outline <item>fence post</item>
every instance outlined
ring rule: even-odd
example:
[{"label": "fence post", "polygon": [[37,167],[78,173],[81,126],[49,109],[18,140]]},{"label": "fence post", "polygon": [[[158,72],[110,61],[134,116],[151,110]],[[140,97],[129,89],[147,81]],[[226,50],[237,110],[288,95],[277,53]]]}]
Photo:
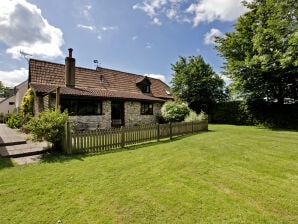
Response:
[{"label": "fence post", "polygon": [[69,121],[67,121],[65,125],[65,147],[64,151],[68,154],[72,154],[71,136],[70,127]]},{"label": "fence post", "polygon": [[172,122],[169,123],[170,133],[170,140],[172,140],[172,136],[173,138],[172,133]]},{"label": "fence post", "polygon": [[124,128],[122,125],[120,129],[121,135],[121,148],[124,148],[125,146],[125,135]]},{"label": "fence post", "polygon": [[157,124],[157,141],[160,141],[160,124]]}]

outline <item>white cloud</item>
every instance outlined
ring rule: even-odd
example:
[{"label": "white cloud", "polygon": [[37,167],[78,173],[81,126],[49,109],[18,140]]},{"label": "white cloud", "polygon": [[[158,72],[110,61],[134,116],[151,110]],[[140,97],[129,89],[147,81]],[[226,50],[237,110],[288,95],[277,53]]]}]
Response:
[{"label": "white cloud", "polygon": [[49,24],[47,20],[42,16],[41,11],[37,6],[30,3],[25,0],[14,0],[10,1],[0,1],[0,41],[8,46],[6,52],[12,55],[13,58],[19,58],[21,49],[32,54],[51,57],[63,56],[62,52],[60,48],[63,44],[63,34],[61,30]]},{"label": "white cloud", "polygon": [[152,47],[153,46],[149,43],[146,43],[145,47],[148,49],[151,49]]},{"label": "white cloud", "polygon": [[83,7],[82,14],[87,18],[91,17],[90,16],[90,12],[92,8],[92,5],[86,5]]},{"label": "white cloud", "polygon": [[133,36],[132,39],[134,41],[138,39],[138,36]]},{"label": "white cloud", "polygon": [[167,17],[170,19],[172,19],[176,17],[177,13],[177,11],[175,9],[171,8],[172,9],[168,9],[166,12]]},{"label": "white cloud", "polygon": [[63,44],[63,34],[61,30],[49,24],[47,20],[43,17],[40,9],[35,5],[30,3],[25,0],[13,0],[9,1],[0,1],[0,41],[8,46],[6,52],[12,55],[13,58],[20,58],[20,50],[23,50],[32,54],[51,57],[63,56],[62,52],[60,48]]},{"label": "white cloud", "polygon": [[[166,17],[171,20],[175,20],[178,22],[184,22],[188,23],[192,22],[195,27],[202,22],[211,22],[215,20],[226,21],[232,21],[236,20],[239,16],[248,10],[245,6],[242,5],[241,0],[199,0],[195,1],[185,0],[142,0],[141,2],[134,5],[133,9],[142,11],[152,18],[159,16],[160,19],[162,16]],[[249,3],[253,0],[248,0]]]},{"label": "white cloud", "polygon": [[144,75],[152,78],[158,79],[164,82],[166,82],[166,77],[164,75],[158,74],[146,74]]},{"label": "white cloud", "polygon": [[0,79],[4,86],[9,87],[13,87],[19,84],[28,79],[28,70],[24,68],[22,68],[18,70],[6,71],[0,71]]},{"label": "white cloud", "polygon": [[96,28],[93,26],[81,25],[83,24],[78,24],[77,27],[82,29],[86,29],[92,31],[94,31]]},{"label": "white cloud", "polygon": [[193,23],[194,26],[197,26],[199,23],[204,22],[211,22],[215,20],[226,21],[233,21],[237,19],[241,14],[245,13],[248,9],[240,3],[242,2],[238,0],[202,0],[197,3],[194,3],[190,5],[186,11],[186,12],[194,14]]},{"label": "white cloud", "polygon": [[152,22],[152,24],[154,24],[160,26],[162,25],[162,23],[159,19],[155,17]]},{"label": "white cloud", "polygon": [[223,33],[219,30],[214,28],[213,27],[210,31],[205,34],[204,39],[205,44],[215,44],[214,40],[216,39],[214,38],[218,36],[219,37],[223,36]]},{"label": "white cloud", "polygon": [[101,30],[104,31],[113,31],[118,30],[118,27],[116,26],[105,26],[101,27]]},{"label": "white cloud", "polygon": [[102,36],[98,35],[97,38],[98,40],[102,40]]},{"label": "white cloud", "polygon": [[133,9],[138,9],[143,11],[148,15],[151,17],[155,16],[157,13],[156,11],[160,9],[161,7],[167,3],[167,0],[145,0],[141,3],[138,3],[133,6]]}]

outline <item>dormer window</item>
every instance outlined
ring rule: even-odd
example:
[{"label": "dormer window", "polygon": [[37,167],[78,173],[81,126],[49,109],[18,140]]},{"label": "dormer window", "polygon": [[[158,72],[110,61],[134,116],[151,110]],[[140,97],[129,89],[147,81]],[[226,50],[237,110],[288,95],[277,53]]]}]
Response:
[{"label": "dormer window", "polygon": [[150,89],[150,85],[139,85],[139,89],[144,93],[150,93],[151,92]]},{"label": "dormer window", "polygon": [[148,94],[151,93],[151,83],[148,77],[143,77],[139,79],[136,83],[137,87],[142,91],[142,93]]}]

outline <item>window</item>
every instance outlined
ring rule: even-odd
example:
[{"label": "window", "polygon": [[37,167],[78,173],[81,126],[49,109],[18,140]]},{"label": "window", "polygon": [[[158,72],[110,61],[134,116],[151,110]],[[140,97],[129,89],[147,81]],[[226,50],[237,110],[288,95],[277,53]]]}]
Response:
[{"label": "window", "polygon": [[95,100],[75,100],[63,99],[65,100],[61,100],[61,109],[63,112],[66,108],[68,111],[69,115],[101,115],[102,113],[102,102]]},{"label": "window", "polygon": [[144,93],[150,93],[150,85],[139,85],[140,90]]},{"label": "window", "polygon": [[153,104],[151,103],[142,103],[141,106],[141,115],[153,115]]},{"label": "window", "polygon": [[137,87],[143,92],[141,93],[150,94],[151,92],[151,83],[149,79],[147,78],[149,77],[144,77],[141,81],[136,83]]}]

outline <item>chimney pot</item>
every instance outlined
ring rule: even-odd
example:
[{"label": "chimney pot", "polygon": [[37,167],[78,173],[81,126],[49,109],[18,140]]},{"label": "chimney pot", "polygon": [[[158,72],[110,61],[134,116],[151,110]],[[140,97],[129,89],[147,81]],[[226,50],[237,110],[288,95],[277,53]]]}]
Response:
[{"label": "chimney pot", "polygon": [[72,53],[73,49],[71,48],[68,49],[69,53],[69,58],[72,58]]}]

